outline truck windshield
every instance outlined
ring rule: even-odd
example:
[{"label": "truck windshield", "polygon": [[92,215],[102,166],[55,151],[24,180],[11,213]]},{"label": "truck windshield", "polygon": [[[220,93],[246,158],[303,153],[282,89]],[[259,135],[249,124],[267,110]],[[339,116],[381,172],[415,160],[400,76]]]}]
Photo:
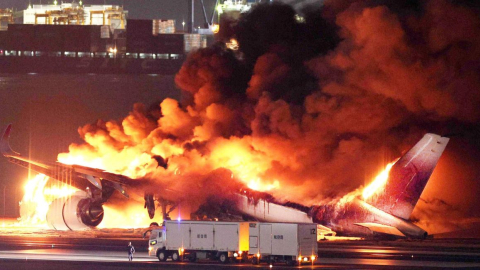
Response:
[{"label": "truck windshield", "polygon": [[153,239],[157,239],[158,236],[158,239],[162,239],[162,233],[164,232],[160,231],[152,231],[150,235],[150,239],[155,240]]}]

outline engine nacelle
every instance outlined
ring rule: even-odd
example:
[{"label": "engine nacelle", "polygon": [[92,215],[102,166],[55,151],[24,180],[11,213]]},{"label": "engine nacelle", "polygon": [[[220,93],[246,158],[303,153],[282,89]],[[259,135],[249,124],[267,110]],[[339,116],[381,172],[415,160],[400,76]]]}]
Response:
[{"label": "engine nacelle", "polygon": [[50,206],[46,216],[47,223],[50,228],[57,230],[80,230],[99,225],[103,219],[104,213],[102,205],[98,202],[94,202],[91,198],[78,195],[73,195],[66,198],[59,198],[53,201]]}]

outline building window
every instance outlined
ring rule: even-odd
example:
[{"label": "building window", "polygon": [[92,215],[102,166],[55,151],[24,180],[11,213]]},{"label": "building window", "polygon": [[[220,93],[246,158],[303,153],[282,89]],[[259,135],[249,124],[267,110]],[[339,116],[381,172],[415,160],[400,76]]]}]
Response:
[{"label": "building window", "polygon": [[95,52],[94,57],[99,58],[105,58],[107,54],[106,52]]},{"label": "building window", "polygon": [[74,52],[64,52],[65,57],[76,57],[76,53]]},{"label": "building window", "polygon": [[17,54],[17,52],[15,51],[5,51],[5,56],[16,56]]},{"label": "building window", "polygon": [[78,52],[77,55],[79,57],[92,57],[92,54],[89,52]]},{"label": "building window", "polygon": [[136,59],[138,56],[138,54],[136,53],[126,53],[126,58],[132,58]]},{"label": "building window", "polygon": [[48,56],[51,57],[61,57],[62,53],[60,52],[48,52]]}]

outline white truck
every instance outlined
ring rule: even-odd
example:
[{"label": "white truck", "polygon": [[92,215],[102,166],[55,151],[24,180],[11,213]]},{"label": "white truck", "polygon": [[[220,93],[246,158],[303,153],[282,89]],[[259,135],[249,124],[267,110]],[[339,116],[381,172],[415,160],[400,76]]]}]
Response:
[{"label": "white truck", "polygon": [[217,259],[221,262],[225,263],[232,259],[247,259],[249,244],[249,223],[245,222],[227,222],[205,221],[176,221],[170,220],[164,222],[163,226],[152,230],[149,241],[149,255],[157,257],[161,262],[166,261],[169,256],[174,262],[186,259],[190,261],[195,261],[198,259]]},{"label": "white truck", "polygon": [[304,263],[313,263],[318,257],[317,232],[317,224],[311,223],[271,223],[251,222],[249,225],[249,257],[254,265],[262,262],[266,262],[271,264],[277,262],[284,262],[290,265],[294,265]]}]

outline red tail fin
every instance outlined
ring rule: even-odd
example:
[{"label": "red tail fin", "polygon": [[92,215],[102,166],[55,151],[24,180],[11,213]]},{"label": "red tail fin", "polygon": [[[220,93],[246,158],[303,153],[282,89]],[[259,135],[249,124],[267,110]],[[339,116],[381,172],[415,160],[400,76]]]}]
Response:
[{"label": "red tail fin", "polygon": [[388,213],[404,219],[408,219],[427,183],[435,167],[447,144],[450,139],[434,134],[426,134],[419,142],[402,157],[397,161],[390,171],[389,176],[384,191],[379,193],[371,198],[368,203]]}]

